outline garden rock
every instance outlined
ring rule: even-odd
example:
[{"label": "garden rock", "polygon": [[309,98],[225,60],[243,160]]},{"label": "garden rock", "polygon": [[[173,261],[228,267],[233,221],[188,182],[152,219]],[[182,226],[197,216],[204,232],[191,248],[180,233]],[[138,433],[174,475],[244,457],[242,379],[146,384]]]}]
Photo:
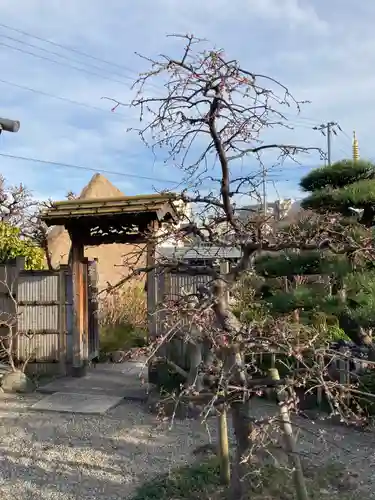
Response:
[{"label": "garden rock", "polygon": [[9,393],[29,393],[35,391],[35,385],[23,372],[19,371],[14,371],[4,375],[1,383],[3,391]]}]

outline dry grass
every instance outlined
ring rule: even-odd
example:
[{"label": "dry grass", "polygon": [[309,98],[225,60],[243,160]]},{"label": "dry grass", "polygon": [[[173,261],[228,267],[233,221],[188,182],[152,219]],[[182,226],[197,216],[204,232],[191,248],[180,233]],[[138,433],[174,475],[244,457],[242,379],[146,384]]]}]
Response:
[{"label": "dry grass", "polygon": [[129,283],[120,289],[106,295],[100,302],[100,311],[101,325],[106,326],[111,326],[123,324],[131,325],[135,328],[140,329],[146,329],[147,325],[147,299],[143,284],[137,283]]},{"label": "dry grass", "polygon": [[[224,500],[228,499],[227,492],[220,484],[218,459],[214,458],[188,466],[179,467],[148,482],[139,487],[132,500],[193,500]],[[291,472],[284,469],[269,465],[265,465],[259,469],[258,467],[249,467],[249,475],[245,480],[247,493],[242,500],[295,500],[295,492]],[[342,477],[343,471],[337,466],[333,464],[325,467],[310,468],[305,476],[310,500],[316,500],[326,498],[332,500],[355,500],[362,498],[360,492],[343,487]]]},{"label": "dry grass", "polygon": [[120,289],[102,298],[100,304],[100,341],[102,351],[107,352],[118,350],[125,350],[134,347],[139,347],[144,346],[147,329],[147,300],[143,285],[140,283],[129,283]]}]

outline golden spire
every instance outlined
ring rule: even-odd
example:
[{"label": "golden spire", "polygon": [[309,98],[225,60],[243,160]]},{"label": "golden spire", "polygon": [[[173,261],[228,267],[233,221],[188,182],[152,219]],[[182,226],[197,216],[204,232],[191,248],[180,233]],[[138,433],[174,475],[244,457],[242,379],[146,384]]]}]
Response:
[{"label": "golden spire", "polygon": [[359,146],[355,131],[353,131],[353,141],[352,145],[353,157],[353,161],[355,162],[359,160]]}]

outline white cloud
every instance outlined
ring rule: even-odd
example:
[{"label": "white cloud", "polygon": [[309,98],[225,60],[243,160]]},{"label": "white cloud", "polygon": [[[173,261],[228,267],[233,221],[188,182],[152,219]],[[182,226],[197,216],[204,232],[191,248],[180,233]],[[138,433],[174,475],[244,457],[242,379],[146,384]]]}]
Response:
[{"label": "white cloud", "polygon": [[319,16],[312,3],[307,1],[291,0],[264,0],[260,2],[256,0],[249,0],[247,3],[247,14],[256,16],[262,18],[267,21],[271,20],[275,20],[283,23],[287,22],[291,28],[301,28],[322,34],[328,32],[328,24],[324,19]]},{"label": "white cloud", "polygon": [[[176,51],[175,41],[165,38],[166,33],[189,32],[209,39],[251,70],[269,74],[287,84],[298,99],[311,99],[313,103],[303,108],[301,117],[289,110],[294,131],[269,131],[267,137],[294,144],[324,146],[324,139],[310,128],[325,120],[339,121],[350,137],[352,128],[357,128],[362,153],[372,156],[372,109],[375,104],[373,89],[375,81],[375,36],[371,22],[375,9],[371,2],[362,2],[353,16],[351,3],[339,0],[206,0],[142,0],[135,2],[87,0],[3,0],[0,5],[0,22],[78,49],[95,57],[111,61],[112,65],[100,62],[0,27],[0,62],[2,69],[0,79],[37,90],[87,104],[88,108],[0,83],[1,99],[0,115],[22,120],[19,134],[3,134],[0,141],[0,152],[86,166],[136,175],[173,177],[169,167],[157,168],[144,150],[136,134],[126,134],[125,130],[135,119],[134,111],[122,108],[110,114],[110,102],[101,100],[102,96],[115,97],[126,103],[131,97],[130,84],[135,72],[146,67],[144,62],[135,56],[135,51],[154,56],[161,52]],[[0,171],[12,182],[23,181],[40,196],[62,197],[69,188],[78,192],[93,173],[10,160],[0,157]],[[124,175],[110,178],[127,192],[151,191],[156,183],[128,178]],[[350,153],[350,139],[343,134],[333,141],[334,158]],[[280,177],[278,184],[283,195],[296,191],[297,173],[294,181]],[[24,52],[37,53],[43,57],[59,61],[61,65],[37,58]],[[45,50],[39,51],[24,44],[35,44]],[[44,51],[49,49],[65,57],[49,54]],[[96,111],[89,106],[99,107],[108,112]],[[76,65],[85,71],[74,70],[69,65]],[[19,50],[13,50],[1,44],[16,46]],[[308,162],[320,161],[314,154]],[[21,41],[8,40],[4,35]],[[102,78],[89,73],[101,73]]]}]

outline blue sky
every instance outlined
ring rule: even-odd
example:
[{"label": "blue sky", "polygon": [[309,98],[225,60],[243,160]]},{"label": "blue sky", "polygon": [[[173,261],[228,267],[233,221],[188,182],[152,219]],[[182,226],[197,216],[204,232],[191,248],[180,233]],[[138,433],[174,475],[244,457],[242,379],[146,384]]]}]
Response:
[{"label": "blue sky", "polygon": [[[129,87],[137,72],[148,68],[133,52],[151,55],[175,51],[174,41],[164,36],[169,33],[192,33],[224,48],[227,54],[240,60],[243,67],[255,72],[268,74],[282,81],[298,99],[313,101],[303,107],[299,116],[291,109],[290,124],[295,128],[290,131],[273,131],[269,139],[307,146],[325,147],[324,138],[311,127],[330,120],[339,122],[344,132],[334,138],[332,148],[333,160],[351,155],[351,137],[353,129],[357,131],[362,157],[375,158],[372,136],[372,120],[375,107],[375,3],[345,0],[138,0],[133,2],[120,0],[3,0],[0,4],[0,23],[79,50],[112,63],[106,64],[26,36],[0,26],[0,116],[21,120],[21,130],[16,134],[1,134],[0,139],[0,152],[121,173],[106,176],[127,194],[148,193],[156,189],[169,188],[172,184],[130,177],[136,175],[171,180],[179,178],[172,166],[155,162],[136,135],[127,133],[126,128],[134,122],[134,114],[125,108],[111,114],[109,102],[102,100],[101,96],[109,96],[127,102],[133,96]],[[88,182],[93,172],[5,158],[0,156],[0,172],[12,183],[24,182],[40,198],[62,199],[69,190],[77,192]],[[303,159],[305,166],[287,165],[273,175],[268,187],[269,197],[274,199],[277,191],[281,197],[299,196],[298,179],[311,168],[320,164],[319,155],[313,154]],[[27,52],[58,61],[61,65],[31,55]],[[64,99],[53,98],[43,94],[52,94]],[[49,54],[46,49],[61,55]]]}]

